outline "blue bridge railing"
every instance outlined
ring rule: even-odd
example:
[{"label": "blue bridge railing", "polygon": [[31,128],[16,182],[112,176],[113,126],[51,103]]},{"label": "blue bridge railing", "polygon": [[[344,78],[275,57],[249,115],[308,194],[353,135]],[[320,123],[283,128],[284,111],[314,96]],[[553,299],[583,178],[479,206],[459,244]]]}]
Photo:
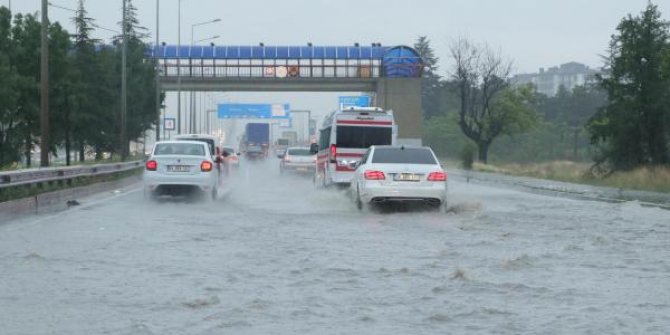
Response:
[{"label": "blue bridge railing", "polygon": [[423,62],[417,52],[411,48],[403,46],[393,47],[375,46],[371,47],[357,46],[344,47],[314,46],[186,46],[163,45],[147,49],[147,58],[156,58],[161,76],[172,77],[176,76],[191,77],[250,77],[273,78],[366,78],[389,77],[420,77],[423,70]]}]

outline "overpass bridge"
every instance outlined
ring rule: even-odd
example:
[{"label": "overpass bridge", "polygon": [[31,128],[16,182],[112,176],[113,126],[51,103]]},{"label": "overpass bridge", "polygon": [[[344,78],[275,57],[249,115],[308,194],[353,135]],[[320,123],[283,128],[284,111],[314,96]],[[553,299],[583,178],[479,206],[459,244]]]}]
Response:
[{"label": "overpass bridge", "polygon": [[375,106],[394,110],[399,129],[398,137],[406,142],[415,143],[421,139],[421,77],[423,70],[423,62],[416,51],[406,46],[387,47],[376,44],[372,46],[217,46],[185,46],[161,45],[147,50],[147,57],[156,60],[160,77],[160,88],[165,92],[173,91],[270,92],[363,92],[372,94]]}]

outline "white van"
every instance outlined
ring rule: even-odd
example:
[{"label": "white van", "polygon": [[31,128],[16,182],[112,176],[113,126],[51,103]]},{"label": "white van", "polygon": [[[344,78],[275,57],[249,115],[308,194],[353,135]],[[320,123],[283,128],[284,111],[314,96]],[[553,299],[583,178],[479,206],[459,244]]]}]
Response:
[{"label": "white van", "polygon": [[375,107],[352,107],[335,111],[326,118],[320,131],[318,146],[313,144],[313,151],[318,151],[314,181],[317,186],[328,186],[332,184],[347,186],[352,180],[356,162],[359,161],[368,148],[373,145],[396,145],[396,128],[392,111],[388,111]]}]

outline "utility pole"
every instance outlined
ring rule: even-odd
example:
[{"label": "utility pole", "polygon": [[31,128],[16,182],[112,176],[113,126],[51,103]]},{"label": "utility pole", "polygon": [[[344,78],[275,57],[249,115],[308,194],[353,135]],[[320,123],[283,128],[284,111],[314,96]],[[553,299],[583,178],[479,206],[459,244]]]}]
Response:
[{"label": "utility pole", "polygon": [[177,77],[177,81],[178,95],[177,100],[178,104],[177,111],[177,134],[181,134],[181,128],[182,130],[181,123],[181,60],[180,56],[181,48],[181,0],[178,0],[178,37],[177,60],[177,71],[178,69]]},{"label": "utility pole", "polygon": [[159,71],[160,69],[158,57],[159,45],[159,13],[160,5],[159,7],[160,0],[156,0],[156,29],[155,52],[154,57],[156,69],[155,70],[155,79],[156,91],[155,95],[156,113],[156,136],[155,140],[160,141],[161,115],[161,106],[160,97],[161,93],[160,84]]},{"label": "utility pole", "polygon": [[127,119],[126,121],[127,112],[127,49],[126,5],[126,0],[122,0],[123,4],[122,8],[123,12],[122,17],[122,35],[123,39],[122,52],[122,88],[121,97],[122,101],[121,116],[121,133],[120,137],[121,145],[121,157],[122,161],[125,161],[128,155],[127,126]]},{"label": "utility pole", "polygon": [[48,54],[49,50],[48,45],[48,27],[49,23],[48,16],[48,0],[42,0],[41,40],[41,109],[40,118],[41,136],[40,147],[41,151],[40,160],[40,167],[49,167],[49,138],[50,134],[49,119],[49,61]]}]

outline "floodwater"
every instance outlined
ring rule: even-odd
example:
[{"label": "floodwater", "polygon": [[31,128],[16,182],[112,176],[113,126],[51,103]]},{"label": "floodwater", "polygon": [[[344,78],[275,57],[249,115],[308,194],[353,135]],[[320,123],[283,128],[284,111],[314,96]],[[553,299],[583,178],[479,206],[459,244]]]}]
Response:
[{"label": "floodwater", "polygon": [[314,190],[309,176],[280,177],[276,158],[263,163],[241,166],[230,193],[215,202],[174,200],[144,201],[139,185],[117,192],[79,200],[82,204],[63,213],[27,217],[0,224],[0,334],[358,334],[530,333],[571,334],[596,333],[667,334],[670,321],[670,211],[646,207],[634,202],[606,203],[538,195],[498,185],[476,184],[454,179],[450,181],[450,214],[433,211],[387,211],[358,212],[344,190]]}]

